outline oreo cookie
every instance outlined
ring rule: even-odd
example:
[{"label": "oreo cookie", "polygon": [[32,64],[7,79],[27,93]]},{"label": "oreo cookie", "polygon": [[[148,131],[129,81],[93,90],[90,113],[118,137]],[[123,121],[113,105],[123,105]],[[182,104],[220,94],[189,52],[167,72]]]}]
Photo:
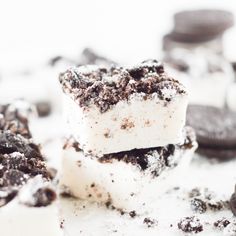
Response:
[{"label": "oreo cookie", "polygon": [[219,10],[201,9],[203,10],[183,11],[179,12],[174,15],[174,29],[172,34],[177,41],[196,42],[208,41],[213,39],[224,33],[224,31],[233,26],[234,22],[234,18],[232,13],[228,11]]},{"label": "oreo cookie", "polygon": [[234,25],[234,18],[232,13],[228,11],[219,10],[201,9],[203,10],[183,11],[179,12],[174,15],[174,28],[167,34],[163,38],[163,50],[167,52],[175,48],[181,48],[192,49],[200,47],[209,49],[214,52],[218,54],[223,54],[223,46],[222,37],[225,31]]},{"label": "oreo cookie", "polygon": [[235,187],[235,191],[233,195],[231,196],[230,203],[230,207],[234,215],[236,216],[236,185]]},{"label": "oreo cookie", "polygon": [[206,156],[210,158],[218,158],[220,160],[229,160],[235,157],[236,157],[236,149],[225,149],[213,148],[199,147],[196,152],[203,156]]},{"label": "oreo cookie", "polygon": [[221,159],[228,159],[236,157],[236,113],[233,112],[226,109],[222,109],[210,106],[194,105],[189,105],[187,113],[187,125],[191,126],[195,129],[199,146],[197,152],[203,155],[210,157],[215,157]]}]

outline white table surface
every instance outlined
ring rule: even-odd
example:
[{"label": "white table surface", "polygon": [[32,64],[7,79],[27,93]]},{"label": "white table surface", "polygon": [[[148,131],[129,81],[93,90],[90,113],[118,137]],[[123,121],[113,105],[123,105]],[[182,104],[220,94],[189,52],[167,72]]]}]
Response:
[{"label": "white table surface", "polygon": [[[106,207],[79,200],[67,199],[61,199],[62,219],[66,236],[72,236],[83,235],[87,236],[126,235],[130,236],[137,235],[152,235],[171,236],[186,235],[177,229],[177,222],[183,217],[196,215],[202,222],[205,230],[197,235],[215,236],[224,234],[214,229],[213,223],[223,217],[230,219],[232,218],[232,212],[229,210],[223,210],[216,212],[208,211],[203,214],[195,214],[190,207],[190,198],[187,196],[190,190],[197,187],[201,189],[206,188],[215,193],[218,199],[225,200],[229,199],[233,191],[236,180],[235,167],[236,169],[236,159],[231,161],[221,163],[209,161],[208,159],[195,155],[190,167],[183,182],[178,184],[179,190],[173,190],[173,186],[170,186],[170,193],[157,197],[155,202],[153,202],[153,209],[146,214],[140,215],[133,219],[127,215],[121,216],[119,212],[106,209]],[[38,126],[34,130],[35,138],[44,144],[44,151],[49,158],[51,165],[58,166],[60,159],[60,155],[62,143],[60,140],[61,131],[58,131],[58,126],[62,121],[61,116],[55,115],[54,116],[34,121],[33,124]],[[143,223],[144,217],[150,217],[158,220],[158,226],[153,228],[148,228]],[[50,137],[49,139],[45,139],[45,136]],[[173,227],[169,226],[173,223]]]}]

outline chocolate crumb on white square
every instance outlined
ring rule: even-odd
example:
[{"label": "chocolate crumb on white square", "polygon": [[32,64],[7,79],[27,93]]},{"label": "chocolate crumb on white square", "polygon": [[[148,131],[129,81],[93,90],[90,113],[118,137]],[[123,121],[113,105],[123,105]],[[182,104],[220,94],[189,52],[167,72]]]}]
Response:
[{"label": "chocolate crumb on white square", "polygon": [[105,154],[113,153],[135,149],[158,147],[181,142],[182,138],[182,130],[185,124],[185,120],[188,96],[185,88],[178,81],[167,75],[162,64],[154,60],[149,60],[131,68],[115,67],[108,68],[92,65],[82,66],[69,69],[60,75],[59,79],[64,93],[64,111],[69,131],[80,144],[81,149],[86,153],[90,153],[101,156]]}]

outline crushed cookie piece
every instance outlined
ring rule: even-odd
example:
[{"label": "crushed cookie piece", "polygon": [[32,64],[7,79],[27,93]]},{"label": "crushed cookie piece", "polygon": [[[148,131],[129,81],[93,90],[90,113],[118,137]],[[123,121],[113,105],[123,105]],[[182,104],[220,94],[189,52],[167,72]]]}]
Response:
[{"label": "crushed cookie piece", "polygon": [[180,220],[180,222],[178,224],[178,228],[184,232],[187,233],[198,233],[203,231],[203,226],[200,221],[199,219],[194,216],[190,217],[186,217]]},{"label": "crushed cookie piece", "polygon": [[136,211],[130,211],[129,214],[131,218],[135,218],[137,214]]},{"label": "crushed cookie piece", "polygon": [[217,220],[218,221],[214,222],[214,225],[213,223],[214,227],[218,228],[218,229],[222,230],[226,227],[227,227],[229,223],[230,225],[230,221],[223,217],[224,218]]},{"label": "crushed cookie piece", "polygon": [[149,217],[145,217],[147,218],[144,218],[143,223],[147,225],[148,228],[154,227],[158,225],[158,221],[155,219]]},{"label": "crushed cookie piece", "polygon": [[[152,99],[154,95],[163,101],[170,102],[175,95],[179,95],[186,94],[185,88],[176,80],[168,76],[164,69],[163,65],[155,60],[149,60],[141,63],[137,66],[130,68],[124,68],[116,66],[113,66],[109,68],[92,65],[82,66],[70,69],[60,74],[59,78],[63,91],[70,96],[82,107],[88,107],[92,104],[98,108],[102,114],[120,101],[128,101],[132,95],[137,94],[142,95],[143,99],[147,100],[148,98]],[[165,91],[171,91],[171,93],[167,92]]]},{"label": "crushed cookie piece", "polygon": [[65,221],[64,218],[60,223],[60,228],[63,229],[64,229],[64,225]]},{"label": "crushed cookie piece", "polygon": [[104,132],[104,137],[107,138],[111,138],[111,135],[110,130],[106,130],[105,134]]},{"label": "crushed cookie piece", "polygon": [[232,222],[226,226],[223,231],[224,235],[227,236],[236,236],[236,222]]},{"label": "crushed cookie piece", "polygon": [[193,198],[195,199],[192,199],[190,204],[191,206],[191,208],[193,211],[201,214],[206,212],[207,208],[207,204],[202,200],[197,198]]}]

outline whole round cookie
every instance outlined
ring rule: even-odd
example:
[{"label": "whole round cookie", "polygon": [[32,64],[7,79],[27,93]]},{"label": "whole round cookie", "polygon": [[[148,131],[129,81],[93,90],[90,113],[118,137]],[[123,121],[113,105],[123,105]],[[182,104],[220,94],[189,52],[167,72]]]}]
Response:
[{"label": "whole round cookie", "polygon": [[201,9],[203,10],[182,11],[175,14],[174,19],[174,24],[175,22],[174,29],[175,37],[178,37],[180,41],[181,38],[186,40],[189,39],[194,39],[195,37],[200,38],[213,38],[219,35],[223,34],[224,31],[233,26],[234,22],[234,18],[232,13],[228,11],[208,9]]},{"label": "whole round cookie", "polygon": [[230,203],[230,207],[234,215],[236,216],[236,185],[235,187],[235,191],[233,195],[231,196]]},{"label": "whole round cookie", "polygon": [[[199,43],[203,43],[208,41],[213,40],[217,38],[221,39],[221,36],[209,34],[196,34],[194,35],[186,33],[180,33],[173,31],[168,34],[165,35],[163,39],[163,43],[166,44],[173,42],[180,43],[186,43],[190,44]],[[220,41],[219,39],[218,41]]]},{"label": "whole round cookie", "polygon": [[199,154],[208,158],[215,158],[219,160],[220,161],[226,161],[232,159],[236,157],[236,148],[234,149],[228,149],[220,148],[222,149],[216,148],[199,147],[196,152]]},{"label": "whole round cookie", "polygon": [[187,113],[187,125],[191,126],[195,129],[197,137],[198,142],[200,147],[204,147],[222,149],[236,149],[236,113],[233,112],[226,109],[222,109],[210,106],[194,105],[189,105]]}]

